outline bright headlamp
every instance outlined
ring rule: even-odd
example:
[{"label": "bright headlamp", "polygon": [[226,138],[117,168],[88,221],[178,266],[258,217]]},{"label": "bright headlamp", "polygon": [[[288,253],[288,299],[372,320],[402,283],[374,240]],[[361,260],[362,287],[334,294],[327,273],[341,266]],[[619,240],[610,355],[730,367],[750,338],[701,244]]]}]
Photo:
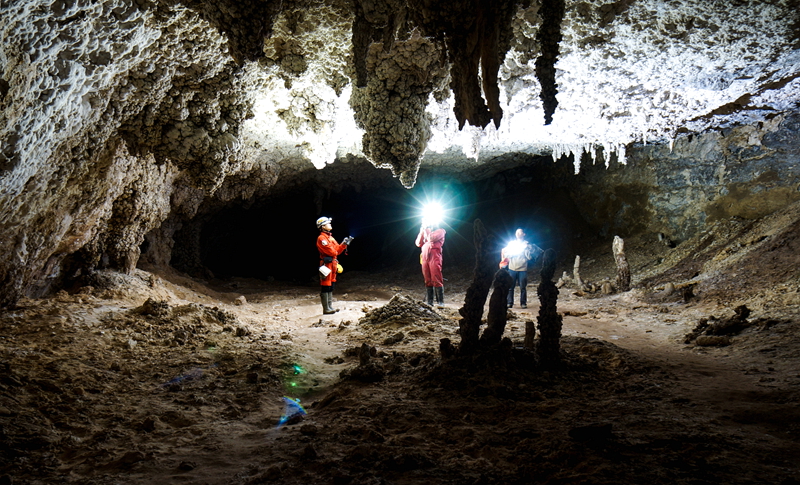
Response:
[{"label": "bright headlamp", "polygon": [[432,202],[423,206],[422,213],[422,219],[423,225],[428,226],[434,226],[440,224],[443,220],[445,211],[439,202]]},{"label": "bright headlamp", "polygon": [[505,254],[508,257],[513,257],[522,255],[525,250],[528,244],[524,241],[517,240],[515,239],[508,243],[506,247]]}]

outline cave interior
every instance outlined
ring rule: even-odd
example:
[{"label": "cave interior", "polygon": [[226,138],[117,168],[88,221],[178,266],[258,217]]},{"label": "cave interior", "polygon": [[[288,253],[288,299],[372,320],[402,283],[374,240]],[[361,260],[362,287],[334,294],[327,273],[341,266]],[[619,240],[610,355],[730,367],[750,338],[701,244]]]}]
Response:
[{"label": "cave interior", "polygon": [[[800,484],[800,73],[800,0],[606,0],[11,0],[0,3],[0,444],[0,483],[369,484]],[[428,305],[415,242],[425,204],[444,206],[444,304]],[[317,217],[332,217],[334,238],[355,237],[344,254],[329,313],[320,290]],[[527,305],[499,266],[500,254],[519,227],[545,253],[527,264]]]}]

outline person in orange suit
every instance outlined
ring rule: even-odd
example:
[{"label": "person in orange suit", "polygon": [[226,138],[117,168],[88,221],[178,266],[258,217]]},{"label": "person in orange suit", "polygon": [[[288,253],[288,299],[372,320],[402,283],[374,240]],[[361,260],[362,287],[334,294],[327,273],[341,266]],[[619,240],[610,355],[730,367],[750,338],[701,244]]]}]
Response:
[{"label": "person in orange suit", "polygon": [[444,308],[442,265],[442,249],[445,239],[446,231],[437,223],[431,223],[424,220],[422,226],[416,240],[416,246],[421,248],[421,265],[426,288],[426,301],[429,305],[433,305],[434,296],[436,297],[437,307]]},{"label": "person in orange suit", "polygon": [[317,246],[320,257],[320,265],[319,270],[320,274],[321,296],[321,301],[323,309],[323,314],[332,314],[340,310],[332,308],[332,294],[340,267],[338,261],[337,257],[346,251],[353,238],[350,236],[346,237],[340,245],[331,234],[332,228],[332,219],[328,217],[321,217],[317,219],[316,223],[320,233],[317,239]]}]

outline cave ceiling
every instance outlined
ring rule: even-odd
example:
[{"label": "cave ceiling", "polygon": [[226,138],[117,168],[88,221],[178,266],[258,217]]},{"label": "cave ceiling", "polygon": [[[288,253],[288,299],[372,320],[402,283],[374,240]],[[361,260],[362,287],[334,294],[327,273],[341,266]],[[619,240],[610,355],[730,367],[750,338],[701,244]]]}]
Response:
[{"label": "cave ceiling", "polygon": [[[182,166],[195,162],[211,144],[212,158],[225,158],[233,150],[236,169],[210,168],[196,178],[213,187],[228,173],[268,162],[286,165],[309,162],[318,169],[346,155],[364,156],[376,166],[390,168],[406,187],[413,186],[419,164],[459,167],[509,152],[561,155],[602,150],[623,160],[630,144],[670,143],[681,135],[765,120],[797,108],[800,95],[797,1],[623,0],[619,1],[487,0],[436,2],[431,0],[221,1],[89,1],[8,1],[3,8],[4,70],[0,92],[8,109],[33,90],[38,99],[19,108],[49,107],[50,130],[18,112],[5,116],[2,163],[8,168],[21,164],[15,157],[47,157],[54,148],[18,147],[27,135],[58,140],[100,122],[107,122],[133,146]],[[220,107],[203,111],[202,104],[209,90],[197,86],[209,86]],[[36,170],[31,166],[18,180]]]},{"label": "cave ceiling", "polygon": [[797,1],[622,1],[612,2],[506,1],[438,2],[418,1],[355,2],[351,11],[331,3],[310,5],[298,11],[288,7],[277,16],[257,74],[270,88],[250,91],[255,103],[254,117],[245,123],[242,140],[284,140],[282,146],[303,148],[301,156],[319,167],[345,153],[363,154],[376,166],[389,167],[405,186],[413,185],[417,163],[458,169],[509,152],[559,155],[567,153],[613,154],[624,161],[626,148],[634,144],[672,143],[678,136],[766,120],[797,108],[800,95]]}]

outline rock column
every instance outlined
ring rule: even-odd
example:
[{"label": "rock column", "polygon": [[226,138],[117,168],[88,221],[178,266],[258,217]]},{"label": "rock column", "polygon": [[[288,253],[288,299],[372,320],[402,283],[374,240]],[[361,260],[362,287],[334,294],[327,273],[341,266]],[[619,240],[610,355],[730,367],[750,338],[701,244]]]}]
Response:
[{"label": "rock column", "polygon": [[494,288],[490,300],[489,309],[487,317],[487,326],[480,339],[482,345],[493,345],[499,343],[503,335],[508,316],[507,301],[508,292],[514,281],[506,269],[500,269],[495,275],[493,284]]},{"label": "rock column", "polygon": [[459,332],[461,339],[458,353],[462,355],[474,353],[477,347],[480,327],[485,303],[492,283],[493,273],[496,263],[491,254],[491,239],[488,235],[480,219],[476,219],[474,225],[474,243],[476,250],[476,263],[473,275],[473,280],[466,292],[464,304],[459,310],[461,317],[459,324]]},{"label": "rock column", "polygon": [[552,280],[555,270],[555,252],[552,248],[544,252],[541,274],[541,280],[537,291],[540,302],[540,307],[538,316],[539,342],[537,349],[537,358],[540,366],[545,369],[555,368],[560,362],[560,340],[562,324],[562,317],[557,312],[557,297],[559,292]]},{"label": "rock column", "polygon": [[616,286],[619,292],[624,292],[630,290],[630,284],[631,278],[630,269],[624,250],[624,240],[618,236],[615,236],[613,241],[612,248],[617,267]]}]

